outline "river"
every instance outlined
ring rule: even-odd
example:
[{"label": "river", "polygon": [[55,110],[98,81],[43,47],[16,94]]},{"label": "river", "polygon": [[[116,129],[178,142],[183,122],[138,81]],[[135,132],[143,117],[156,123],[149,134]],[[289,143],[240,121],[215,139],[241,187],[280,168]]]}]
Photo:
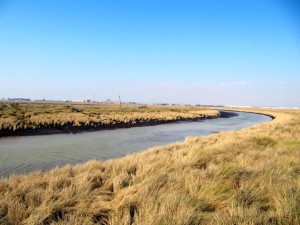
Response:
[{"label": "river", "polygon": [[137,152],[143,151],[151,147],[184,140],[188,136],[203,136],[214,132],[218,132],[230,130],[237,130],[257,124],[270,121],[270,117],[258,114],[238,112],[236,117],[211,119],[193,122],[178,122],[153,126],[128,128],[71,134],[59,134],[39,136],[33,136],[11,137],[0,138],[0,177],[6,177],[12,174],[20,174],[29,172],[35,170],[47,170],[57,166],[61,166],[65,164],[74,164],[84,162],[91,159],[96,159],[105,160],[130,154]]}]

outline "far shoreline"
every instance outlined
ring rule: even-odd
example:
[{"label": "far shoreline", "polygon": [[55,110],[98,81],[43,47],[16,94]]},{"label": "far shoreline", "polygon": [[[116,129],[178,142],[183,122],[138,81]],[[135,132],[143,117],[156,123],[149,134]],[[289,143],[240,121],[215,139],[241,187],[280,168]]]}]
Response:
[{"label": "far shoreline", "polygon": [[212,110],[217,110],[219,114],[215,116],[201,116],[193,118],[178,118],[170,120],[160,119],[151,119],[147,121],[143,120],[139,120],[126,122],[111,123],[107,124],[99,123],[95,123],[92,125],[87,125],[75,126],[71,123],[66,123],[68,124],[58,126],[52,125],[48,125],[48,127],[30,128],[13,130],[7,129],[0,130],[0,138],[10,137],[27,136],[36,136],[58,134],[74,134],[78,133],[98,131],[105,130],[110,130],[126,128],[142,127],[151,126],[174,123],[179,122],[186,122],[203,121],[209,119],[225,118],[229,118],[237,116],[239,112],[244,112],[262,115],[270,117],[272,120],[276,118],[272,115],[263,113],[231,109],[214,109]]},{"label": "far shoreline", "polygon": [[35,128],[19,129],[14,131],[9,129],[0,130],[0,138],[10,137],[15,136],[37,136],[41,135],[64,134],[73,134],[77,133],[98,131],[105,130],[110,130],[117,129],[138,127],[153,126],[172,123],[180,122],[184,122],[203,121],[208,119],[227,118],[233,117],[239,115],[235,113],[223,113],[223,116],[220,110],[219,112],[220,114],[216,116],[207,116],[203,117],[203,116],[192,118],[182,118],[170,120],[149,119],[149,121],[141,120],[137,120],[133,122],[129,121],[130,122],[109,123],[109,124],[96,123],[93,125],[73,126],[73,124],[69,123],[62,126],[53,126],[47,127]]}]

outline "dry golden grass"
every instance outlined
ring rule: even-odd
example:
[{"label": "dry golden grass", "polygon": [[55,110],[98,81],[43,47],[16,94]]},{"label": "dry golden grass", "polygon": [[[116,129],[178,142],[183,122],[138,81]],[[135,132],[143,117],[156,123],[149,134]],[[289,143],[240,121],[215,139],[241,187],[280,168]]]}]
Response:
[{"label": "dry golden grass", "polygon": [[187,224],[300,224],[300,112],[296,110],[285,111],[279,110],[261,111],[277,117],[272,121],[241,130],[214,134],[204,137],[187,138],[184,142],[153,148],[145,152],[104,162],[92,161],[72,167],[68,165],[62,168],[57,168],[45,173],[35,172],[21,176],[12,176],[7,179],[0,180],[0,224],[137,224],[147,225],[154,224]]},{"label": "dry golden grass", "polygon": [[71,127],[103,127],[110,125],[117,127],[127,125],[133,126],[137,123],[141,123],[154,122],[159,123],[160,121],[167,122],[185,119],[193,119],[211,116],[215,117],[219,115],[215,111],[197,107],[169,106],[156,106],[134,105],[123,105],[121,109],[118,104],[81,104],[59,103],[30,103],[0,102],[0,130],[16,131],[17,130],[44,128],[59,128],[67,125]]}]

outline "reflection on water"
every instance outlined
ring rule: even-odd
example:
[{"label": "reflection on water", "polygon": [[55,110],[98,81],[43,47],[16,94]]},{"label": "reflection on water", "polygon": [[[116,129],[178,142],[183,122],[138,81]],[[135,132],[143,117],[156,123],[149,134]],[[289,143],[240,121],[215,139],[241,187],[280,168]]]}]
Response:
[{"label": "reflection on water", "polygon": [[73,164],[83,162],[92,159],[99,159],[104,160],[125,155],[136,152],[142,151],[150,147],[171,143],[171,142],[182,141],[188,136],[203,136],[217,131],[236,130],[271,120],[271,118],[266,116],[248,113],[239,113],[238,117],[212,119],[196,122],[180,122],[176,123],[145,127],[129,128],[72,134],[62,134],[39,136],[13,137],[4,138],[0,139],[0,176],[7,176],[14,173],[18,174],[38,169],[44,170],[69,163]]}]

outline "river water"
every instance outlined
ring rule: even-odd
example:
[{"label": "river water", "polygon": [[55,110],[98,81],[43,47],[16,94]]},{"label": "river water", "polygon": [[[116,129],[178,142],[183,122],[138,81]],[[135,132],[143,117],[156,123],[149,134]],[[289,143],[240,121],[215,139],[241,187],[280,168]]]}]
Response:
[{"label": "river water", "polygon": [[154,146],[162,145],[178,141],[182,141],[189,136],[203,136],[215,132],[231,130],[236,130],[271,120],[271,118],[267,116],[256,114],[238,112],[237,116],[228,118],[222,118],[212,119],[194,122],[181,122],[145,127],[128,128],[71,134],[61,134],[38,136],[8,137],[4,138],[0,138],[0,177],[6,177],[12,174],[20,174],[35,170],[46,170],[57,166],[61,166],[68,163],[73,164],[84,162],[91,159],[96,159],[105,160],[141,151]]}]

